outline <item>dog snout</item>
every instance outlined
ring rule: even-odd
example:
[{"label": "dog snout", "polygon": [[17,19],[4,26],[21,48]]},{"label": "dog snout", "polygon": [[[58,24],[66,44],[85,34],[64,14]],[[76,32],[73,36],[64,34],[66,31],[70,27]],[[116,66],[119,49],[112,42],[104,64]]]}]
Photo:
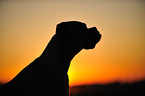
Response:
[{"label": "dog snout", "polygon": [[100,33],[97,29],[96,27],[91,27],[90,29],[89,27],[86,35],[86,43],[84,49],[91,49],[95,48],[95,46],[100,40],[102,35]]}]

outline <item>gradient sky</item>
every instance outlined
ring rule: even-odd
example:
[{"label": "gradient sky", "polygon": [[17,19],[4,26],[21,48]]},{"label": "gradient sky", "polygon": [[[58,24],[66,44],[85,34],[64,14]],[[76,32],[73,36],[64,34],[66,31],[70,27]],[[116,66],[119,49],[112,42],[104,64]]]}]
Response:
[{"label": "gradient sky", "polygon": [[63,21],[68,21],[73,20],[80,21],[86,23],[88,27],[96,26],[100,32],[103,36],[100,42],[97,44],[95,49],[91,50],[83,50],[72,60],[70,68],[68,72],[71,86],[76,85],[86,84],[101,83],[103,84],[116,81],[123,82],[132,82],[145,79],[145,0],[1,0],[0,3],[0,67],[0,83],[6,83],[14,77],[26,66],[36,58],[40,56],[47,44],[51,38],[55,33],[55,29],[57,24]]}]

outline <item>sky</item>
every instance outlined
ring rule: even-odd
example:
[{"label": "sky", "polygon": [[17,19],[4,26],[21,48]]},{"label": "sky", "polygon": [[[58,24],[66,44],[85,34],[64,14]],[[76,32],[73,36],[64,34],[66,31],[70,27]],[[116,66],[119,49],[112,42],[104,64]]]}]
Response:
[{"label": "sky", "polygon": [[142,80],[145,80],[145,26],[145,0],[0,0],[0,82],[5,83],[9,81],[13,78],[25,67],[38,57],[39,57],[45,48],[52,37],[55,33],[56,25],[61,22],[66,21],[80,21],[86,23],[87,27],[91,27],[95,26],[99,30],[102,35],[101,41],[96,45],[95,49],[89,50],[83,50],[78,54],[75,57],[71,62],[68,74],[70,86],[89,84],[104,84],[112,82],[134,82]]}]

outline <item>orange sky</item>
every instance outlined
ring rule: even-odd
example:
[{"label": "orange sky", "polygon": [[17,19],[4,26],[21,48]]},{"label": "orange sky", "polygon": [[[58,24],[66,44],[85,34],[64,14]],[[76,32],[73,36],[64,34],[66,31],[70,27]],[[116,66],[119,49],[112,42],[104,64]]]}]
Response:
[{"label": "orange sky", "polygon": [[13,1],[9,0],[1,0],[0,3],[0,66],[0,82],[4,83],[9,81],[15,76],[26,66],[41,54],[51,38],[55,33],[56,24],[57,24],[63,21],[74,20],[81,21],[87,24],[88,27],[96,26],[103,36],[101,40],[98,44],[95,49],[91,50],[83,50],[72,60],[69,72],[70,84],[71,86],[76,85],[86,84],[101,83],[107,83],[115,81],[126,82],[131,82],[145,79],[145,29],[145,1],[143,0],[68,0],[18,0]]}]

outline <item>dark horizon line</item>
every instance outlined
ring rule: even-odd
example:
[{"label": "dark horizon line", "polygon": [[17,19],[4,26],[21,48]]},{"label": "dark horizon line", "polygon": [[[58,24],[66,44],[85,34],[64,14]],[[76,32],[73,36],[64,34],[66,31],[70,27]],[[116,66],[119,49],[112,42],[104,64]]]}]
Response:
[{"label": "dark horizon line", "polygon": [[[70,86],[71,87],[79,87],[92,86],[100,86],[113,85],[123,85],[128,84],[129,85],[139,83],[143,83],[144,82],[145,84],[145,79],[143,80],[142,80],[131,82],[124,82],[116,81],[104,84],[98,84],[100,83],[96,84],[98,83],[87,84],[83,84]],[[0,86],[5,85],[3,84],[7,84],[5,83],[0,82]]]},{"label": "dark horizon line", "polygon": [[144,82],[145,84],[145,79],[136,81],[129,82],[125,82],[117,81],[106,83],[105,84],[101,83],[99,85],[99,83],[85,84],[79,84],[81,85],[77,84],[79,85],[73,85],[69,87],[78,87],[83,86],[81,87],[86,86],[92,86],[96,85],[97,86],[101,86],[112,85],[116,84],[117,85],[123,85],[128,84],[129,85],[133,84],[140,83]]}]

